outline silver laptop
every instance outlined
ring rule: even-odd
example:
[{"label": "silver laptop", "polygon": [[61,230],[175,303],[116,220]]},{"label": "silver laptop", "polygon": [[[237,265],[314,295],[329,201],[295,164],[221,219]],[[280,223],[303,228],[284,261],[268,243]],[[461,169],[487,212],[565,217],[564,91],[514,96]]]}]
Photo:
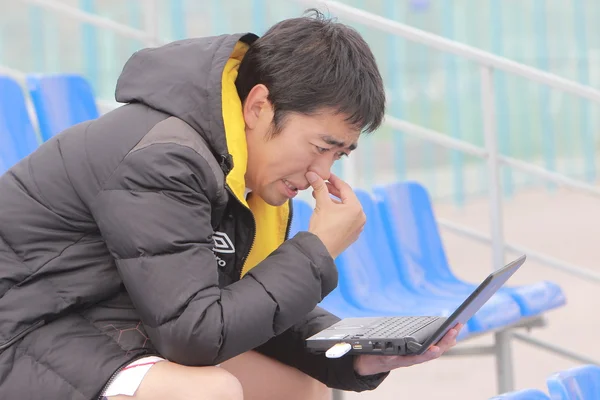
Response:
[{"label": "silver laptop", "polygon": [[338,357],[345,354],[418,355],[424,353],[431,345],[435,344],[453,327],[458,323],[465,324],[520,267],[527,260],[524,255],[489,275],[449,317],[431,316],[385,317],[370,317],[346,318],[307,339],[306,346],[310,351],[318,353],[326,353],[328,357]]}]

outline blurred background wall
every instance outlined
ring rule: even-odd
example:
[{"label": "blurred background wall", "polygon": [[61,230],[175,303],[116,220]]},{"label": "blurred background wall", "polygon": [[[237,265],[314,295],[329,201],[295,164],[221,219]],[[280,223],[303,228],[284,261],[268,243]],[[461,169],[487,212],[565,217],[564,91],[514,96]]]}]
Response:
[{"label": "blurred background wall", "polygon": [[[600,86],[600,23],[600,3],[596,0],[343,0],[348,4],[509,58],[596,87]],[[371,45],[380,65],[388,92],[389,114],[479,145],[483,144],[479,67],[471,62],[353,23]],[[99,99],[114,101],[114,87],[123,64],[134,51],[156,43],[125,37],[113,31],[81,23],[62,13],[41,8],[35,1],[0,0],[0,65],[26,72],[77,72],[89,78]],[[496,106],[501,153],[592,182],[596,177],[595,157],[598,151],[599,111],[592,103],[501,72],[496,74]],[[262,34],[272,24],[284,18],[301,15],[305,7],[292,1],[258,0],[61,0],[62,3],[138,29],[154,30],[163,42],[189,37],[246,31]],[[363,142],[361,151],[352,157],[356,167],[355,186],[364,187],[399,179],[416,179],[424,182],[436,198],[449,200],[460,207],[470,197],[485,194],[486,184],[482,161],[414,139],[386,126]],[[509,197],[521,188],[542,187],[533,179],[505,169],[503,173],[503,191]]]}]

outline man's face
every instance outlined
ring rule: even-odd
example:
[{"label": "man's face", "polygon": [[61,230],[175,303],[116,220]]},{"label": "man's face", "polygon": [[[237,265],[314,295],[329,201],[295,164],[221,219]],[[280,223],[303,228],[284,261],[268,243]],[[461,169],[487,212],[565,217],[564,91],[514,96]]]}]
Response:
[{"label": "man's face", "polygon": [[[356,147],[360,132],[345,121],[345,116],[325,111],[314,115],[288,114],[283,122],[283,127],[276,135],[272,135],[273,112],[270,103],[264,102],[259,108],[254,110],[251,117],[246,119],[246,131],[248,150],[248,162],[246,176],[246,185],[257,195],[270,205],[279,206],[295,196],[299,190],[305,190],[310,186],[305,176],[308,171],[313,171],[327,181],[332,166],[335,161],[348,154]],[[247,103],[244,110],[246,115]]]}]

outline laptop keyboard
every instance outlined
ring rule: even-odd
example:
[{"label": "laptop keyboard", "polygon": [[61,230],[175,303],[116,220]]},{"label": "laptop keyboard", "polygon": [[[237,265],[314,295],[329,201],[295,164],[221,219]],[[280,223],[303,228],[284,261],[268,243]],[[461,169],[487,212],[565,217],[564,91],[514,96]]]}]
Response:
[{"label": "laptop keyboard", "polygon": [[363,336],[371,338],[396,338],[405,336],[426,325],[427,325],[433,321],[438,319],[438,317],[393,317],[391,318],[386,318],[380,323],[372,327],[359,336],[359,337]]}]

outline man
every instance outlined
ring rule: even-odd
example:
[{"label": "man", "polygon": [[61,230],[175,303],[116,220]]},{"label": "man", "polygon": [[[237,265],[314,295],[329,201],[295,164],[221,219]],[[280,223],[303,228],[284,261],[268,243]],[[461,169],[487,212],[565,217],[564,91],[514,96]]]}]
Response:
[{"label": "man", "polygon": [[[282,21],[260,38],[250,34],[185,40],[138,52],[127,62],[117,84],[116,99],[126,105],[97,119],[72,127],[51,140],[0,178],[0,398],[136,399],[326,399],[329,387],[357,391],[375,389],[391,369],[431,360],[455,344],[456,329],[423,357],[344,357],[332,360],[305,352],[303,339],[339,320],[316,305],[338,284],[334,259],[357,238],[366,219],[349,185],[329,173],[333,162],[355,149],[360,133],[378,128],[384,115],[384,88],[372,53],[356,31],[317,15]],[[317,204],[309,229],[286,241],[291,213],[290,198],[312,185]]]}]

